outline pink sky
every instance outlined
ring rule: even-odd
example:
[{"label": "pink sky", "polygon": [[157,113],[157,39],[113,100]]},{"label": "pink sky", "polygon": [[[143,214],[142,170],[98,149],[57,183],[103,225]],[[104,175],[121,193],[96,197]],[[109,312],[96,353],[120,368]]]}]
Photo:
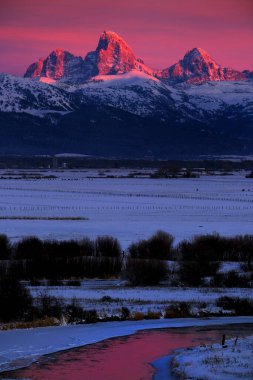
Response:
[{"label": "pink sky", "polygon": [[209,53],[220,64],[241,70],[246,69],[253,70],[253,0],[247,0],[42,0],[0,0],[0,50],[1,54],[0,71],[20,75],[24,73],[28,65],[41,57],[45,57],[54,49],[58,47],[63,48],[77,55],[85,56],[88,51],[95,50],[100,35],[103,30],[112,30],[121,35],[132,48],[137,56],[142,58],[147,65],[156,68],[165,68],[178,61],[186,52],[194,47],[201,47]]}]

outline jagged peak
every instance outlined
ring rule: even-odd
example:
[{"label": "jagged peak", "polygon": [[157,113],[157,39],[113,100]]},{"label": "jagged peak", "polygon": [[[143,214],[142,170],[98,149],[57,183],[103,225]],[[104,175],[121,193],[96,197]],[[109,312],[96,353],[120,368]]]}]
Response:
[{"label": "jagged peak", "polygon": [[183,59],[202,59],[206,61],[216,61],[210,56],[211,55],[204,50],[204,49],[197,47],[194,48],[188,51],[187,52],[184,57]]},{"label": "jagged peak", "polygon": [[104,31],[100,36],[99,42],[98,45],[97,50],[102,49],[106,49],[110,44],[115,45],[119,45],[125,49],[126,49],[132,52],[132,51],[131,47],[127,44],[123,38],[116,33],[112,31]]},{"label": "jagged peak", "polygon": [[52,50],[50,54],[48,55],[50,56],[54,55],[58,57],[58,56],[65,55],[74,56],[73,54],[68,51],[61,48],[57,48],[53,50]]},{"label": "jagged peak", "polygon": [[122,40],[122,39],[116,32],[112,31],[103,31],[100,36],[101,39],[118,39]]}]

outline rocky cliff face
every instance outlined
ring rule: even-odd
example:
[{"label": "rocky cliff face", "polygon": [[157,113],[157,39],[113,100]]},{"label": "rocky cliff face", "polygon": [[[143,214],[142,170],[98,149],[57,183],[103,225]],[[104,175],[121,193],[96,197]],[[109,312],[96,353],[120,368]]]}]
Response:
[{"label": "rocky cliff face", "polygon": [[26,74],[25,72],[24,77],[31,78],[36,78],[41,76],[42,69],[43,67],[44,59],[42,58],[40,58],[38,62],[35,62],[30,65],[27,69]]},{"label": "rocky cliff face", "polygon": [[216,62],[207,52],[200,48],[194,48],[186,53],[183,59],[168,68],[156,73],[156,76],[161,79],[166,81],[171,84],[177,84],[175,83],[185,82],[193,84],[198,84],[203,83],[209,81],[222,81],[226,80],[228,81],[241,80],[245,79],[245,75],[240,72],[227,67],[223,67]]},{"label": "rocky cliff face", "polygon": [[143,60],[136,57],[130,46],[119,36],[115,32],[109,31],[104,31],[100,37],[96,50],[88,53],[83,59],[61,49],[56,49],[45,59],[41,59],[37,62],[29,66],[24,77],[35,78],[48,78],[54,80],[60,80],[72,84],[81,83],[99,75],[115,75],[128,73],[133,70],[137,70],[151,76],[154,76],[168,84],[172,85],[180,83],[199,84],[211,81],[234,81],[241,80],[252,77],[252,72],[248,71],[240,72],[227,67],[223,67],[219,64],[206,52],[200,48],[195,48],[187,52],[184,57],[175,64],[163,70],[154,70],[144,64]]},{"label": "rocky cliff face", "polygon": [[63,78],[68,79],[77,77],[82,76],[83,72],[83,67],[84,63],[81,57],[74,56],[74,55],[62,49],[56,49],[52,51],[46,59],[41,59],[37,62],[29,66],[24,76],[25,77],[36,78],[43,77],[52,79],[57,80]]},{"label": "rocky cliff face", "polygon": [[122,38],[115,33],[110,31],[106,31],[101,34],[96,50],[88,53],[84,59],[81,58],[61,49],[54,50],[46,59],[41,59],[29,66],[24,76],[32,78],[46,77],[54,80],[63,79],[68,82],[72,80],[74,82],[81,82],[97,75],[110,75],[127,73],[135,69],[142,71],[150,75],[153,75],[153,70],[146,66],[143,61],[135,56],[132,50]]},{"label": "rocky cliff face", "polygon": [[135,69],[142,71],[148,74],[153,75],[153,70],[146,66],[142,60],[137,58],[134,54],[132,50],[122,38],[115,33],[110,31],[105,31],[101,34],[96,51],[88,53],[84,60],[85,66],[85,70],[87,73],[87,77],[92,77],[98,75],[106,75],[123,74]]}]

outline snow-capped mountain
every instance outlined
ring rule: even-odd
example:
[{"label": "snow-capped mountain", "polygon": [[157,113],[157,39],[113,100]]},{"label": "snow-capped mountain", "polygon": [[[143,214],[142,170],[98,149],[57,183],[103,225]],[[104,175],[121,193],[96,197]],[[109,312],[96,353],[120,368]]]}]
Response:
[{"label": "snow-capped mountain", "polygon": [[[83,59],[61,49],[56,49],[45,59],[40,59],[28,67],[24,79],[5,74],[0,74],[0,119],[14,131],[18,130],[24,124],[39,148],[44,147],[37,141],[38,137],[34,131],[34,125],[41,125],[48,134],[44,144],[48,144],[48,135],[53,140],[57,138],[66,151],[70,145],[75,152],[98,154],[100,150],[104,154],[127,154],[144,153],[152,152],[159,158],[159,152],[166,157],[167,151],[181,153],[191,152],[215,154],[224,150],[228,153],[253,153],[253,72],[248,70],[241,72],[219,65],[210,55],[200,48],[192,49],[177,63],[164,70],[154,70],[144,64],[122,38],[113,32],[109,31],[101,33],[96,50],[88,53]],[[54,112],[54,122],[47,116]],[[50,147],[55,150],[56,144],[52,142]]]},{"label": "snow-capped mountain", "polygon": [[29,78],[46,78],[56,80],[64,78],[66,81],[71,80],[69,81],[84,80],[85,78],[84,71],[84,64],[83,59],[72,54],[62,49],[56,49],[52,51],[46,59],[40,58],[39,61],[34,63],[29,66],[24,76],[24,77]]},{"label": "snow-capped mountain", "polygon": [[136,69],[123,74],[107,75],[99,75],[93,78],[93,80],[81,85],[68,87],[68,91],[74,91],[74,93],[82,95],[82,100],[84,103],[101,104],[117,108],[143,117],[148,116],[166,117],[169,112],[174,112],[175,108],[175,101],[171,95],[171,89],[159,80],[158,79]]},{"label": "snow-capped mountain", "polygon": [[153,75],[153,70],[146,66],[141,59],[137,59],[132,50],[123,39],[114,32],[109,31],[105,31],[101,34],[96,51],[88,53],[84,60],[85,68],[87,73],[87,77],[93,77],[99,75],[106,75],[123,74],[135,69],[144,72],[148,74]]},{"label": "snow-capped mountain", "polygon": [[58,113],[56,112],[64,113],[72,111],[77,108],[77,105],[72,94],[53,86],[33,80],[14,76],[6,74],[0,74],[0,111],[5,112],[13,112],[18,113],[25,112],[42,116],[48,113]]},{"label": "snow-capped mountain", "polygon": [[230,81],[241,80],[245,79],[246,75],[245,74],[227,67],[223,67],[216,62],[207,52],[200,48],[194,48],[186,53],[183,59],[168,68],[156,73],[156,76],[170,84],[174,84],[184,82],[186,83],[197,84],[203,83],[209,81]]},{"label": "snow-capped mountain", "polygon": [[39,61],[34,63],[29,66],[24,76],[28,78],[48,78],[54,80],[60,80],[69,83],[79,83],[89,79],[98,75],[104,75],[123,74],[135,69],[146,73],[150,75],[154,74],[153,70],[146,66],[143,61],[135,56],[132,50],[120,36],[113,32],[109,31],[104,31],[101,35],[96,50],[88,53],[83,59],[61,49],[56,49],[50,53],[46,59],[40,58]]},{"label": "snow-capped mountain", "polygon": [[228,67],[223,67],[219,64],[205,51],[201,48],[195,48],[187,52],[184,57],[175,64],[165,69],[159,70],[148,67],[141,58],[137,58],[130,46],[118,35],[114,32],[110,31],[104,31],[100,37],[96,50],[88,53],[83,59],[61,49],[55,49],[46,59],[40,58],[39,61],[34,63],[29,66],[24,76],[30,78],[46,78],[54,80],[59,80],[69,83],[82,83],[94,77],[102,75],[113,75],[124,74],[133,70],[138,70],[172,85],[179,83],[200,84],[209,81],[233,81],[242,80],[252,77],[252,73],[248,70],[241,72]]},{"label": "snow-capped mountain", "polygon": [[231,119],[240,119],[249,118],[253,120],[253,81],[248,79],[249,80],[237,81],[211,81],[197,85],[183,85],[169,88],[172,88],[171,95],[175,102],[176,107],[191,117],[202,121],[206,123],[210,123],[222,117],[227,117]]}]

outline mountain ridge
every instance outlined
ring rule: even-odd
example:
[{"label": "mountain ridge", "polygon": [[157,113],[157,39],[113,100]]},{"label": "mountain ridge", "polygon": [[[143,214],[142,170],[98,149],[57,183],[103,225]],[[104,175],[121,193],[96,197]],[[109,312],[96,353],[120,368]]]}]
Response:
[{"label": "mountain ridge", "polygon": [[85,55],[84,59],[62,49],[55,49],[44,59],[40,59],[28,67],[24,78],[0,73],[0,153],[22,154],[26,152],[30,154],[57,153],[68,151],[75,153],[123,157],[149,157],[164,158],[176,155],[205,154],[253,154],[253,72],[249,71],[240,72],[220,65],[204,50],[200,48],[190,49],[180,61],[164,70],[154,70],[145,65],[144,61],[136,56],[133,51],[120,36],[113,32],[105,31],[101,35],[96,49]]},{"label": "mountain ridge", "polygon": [[104,31],[100,36],[97,47],[94,51],[88,52],[84,58],[76,56],[69,52],[62,49],[56,49],[49,54],[45,60],[41,59],[29,66],[24,75],[25,77],[34,78],[39,78],[46,77],[55,80],[62,80],[68,82],[81,83],[99,75],[110,75],[123,74],[135,70],[142,71],[147,74],[155,77],[169,84],[186,83],[198,84],[210,81],[227,81],[242,80],[252,76],[252,72],[246,70],[242,72],[228,67],[224,67],[219,64],[202,48],[194,48],[190,50],[176,63],[164,69],[159,70],[148,67],[141,58],[137,58],[132,49],[119,34],[112,31]]}]

